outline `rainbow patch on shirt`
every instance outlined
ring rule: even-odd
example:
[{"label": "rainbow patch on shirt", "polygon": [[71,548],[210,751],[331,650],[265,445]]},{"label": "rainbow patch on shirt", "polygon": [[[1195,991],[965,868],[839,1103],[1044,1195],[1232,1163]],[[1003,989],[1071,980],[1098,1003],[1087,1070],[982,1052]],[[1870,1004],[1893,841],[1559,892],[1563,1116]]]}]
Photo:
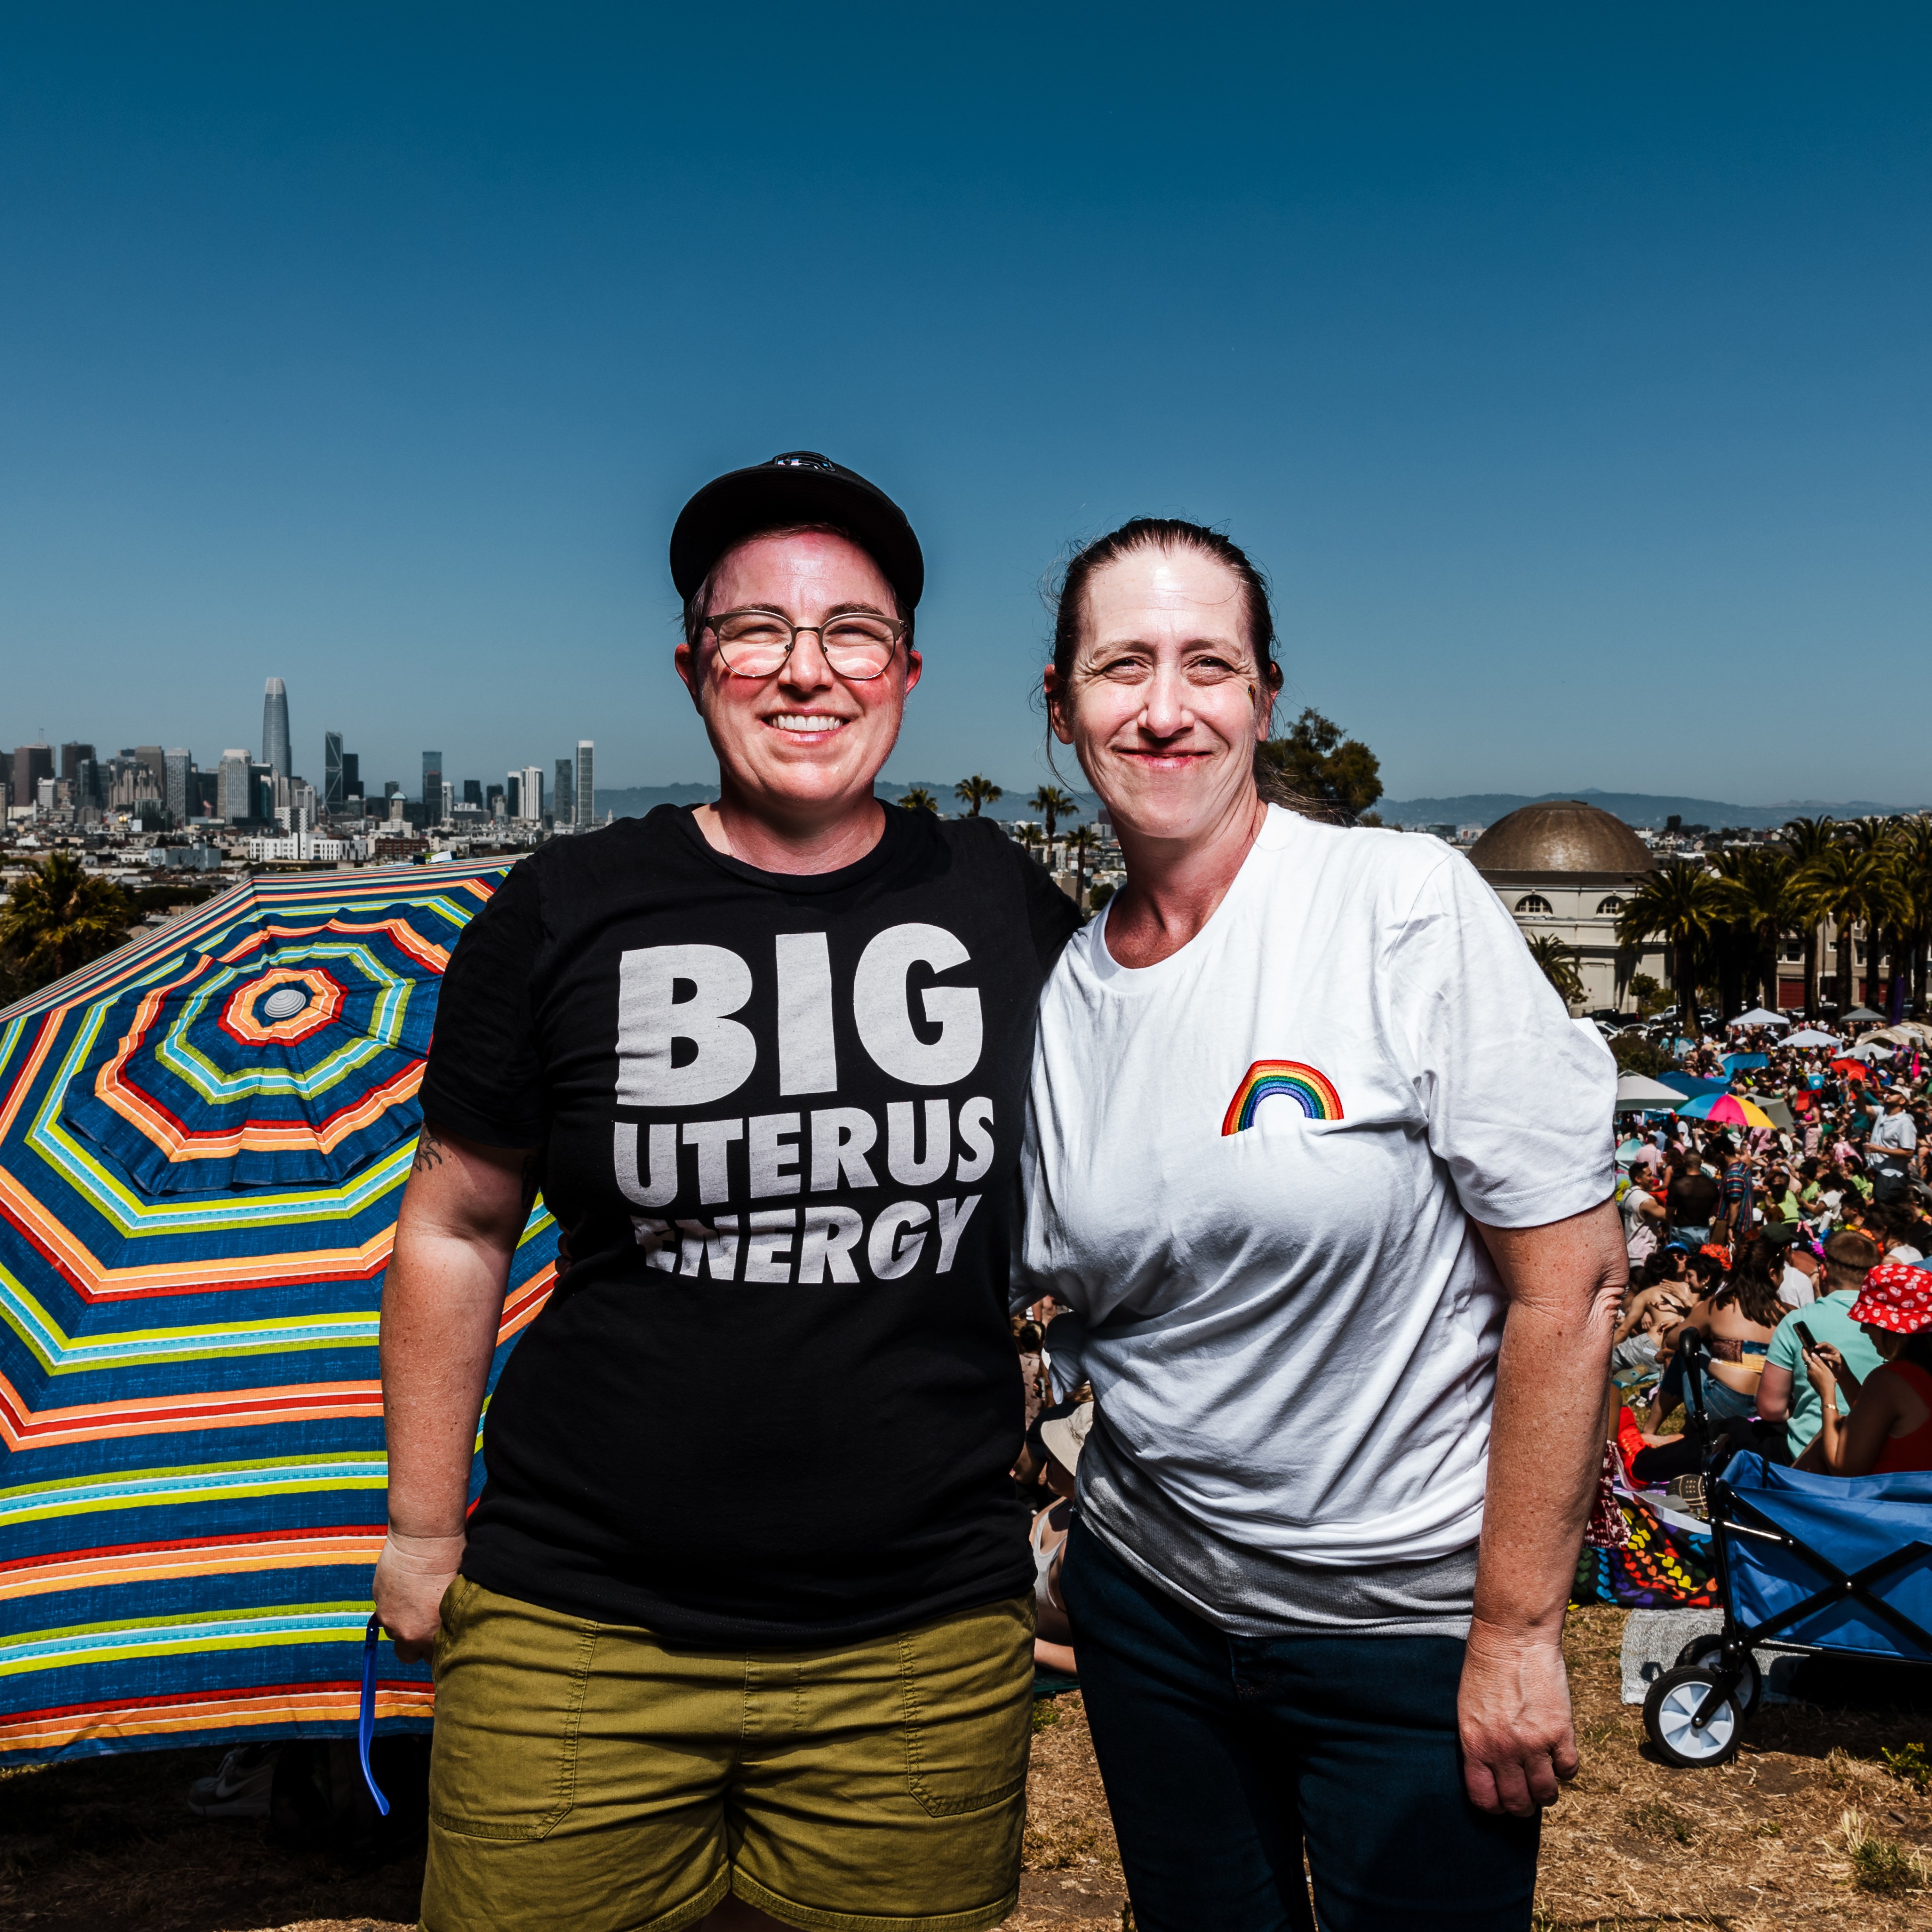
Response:
[{"label": "rainbow patch on shirt", "polygon": [[1266,1060],[1253,1064],[1239,1084],[1226,1112],[1221,1132],[1224,1138],[1252,1126],[1260,1104],[1270,1098],[1283,1096],[1292,1099],[1309,1119],[1340,1121],[1345,1117],[1338,1092],[1328,1077],[1311,1065],[1286,1060]]}]

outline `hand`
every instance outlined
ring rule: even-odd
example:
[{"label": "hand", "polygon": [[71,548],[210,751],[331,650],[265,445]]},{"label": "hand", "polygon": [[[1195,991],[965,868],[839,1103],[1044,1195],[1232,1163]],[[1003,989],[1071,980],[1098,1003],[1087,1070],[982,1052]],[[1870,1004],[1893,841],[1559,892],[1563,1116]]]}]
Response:
[{"label": "hand", "polygon": [[1807,1352],[1808,1356],[1815,1356],[1822,1364],[1829,1374],[1839,1379],[1844,1378],[1846,1366],[1840,1352],[1834,1344],[1816,1344]]},{"label": "hand", "polygon": [[1559,1782],[1574,1777],[1579,1766],[1568,1685],[1558,1634],[1506,1630],[1476,1618],[1472,1623],[1459,1694],[1458,1715],[1466,1787],[1471,1802],[1484,1812],[1526,1817],[1557,1801]]},{"label": "hand", "polygon": [[442,1596],[458,1574],[467,1539],[464,1536],[414,1536],[390,1530],[374,1573],[373,1590],[375,1609],[400,1661],[412,1663],[428,1658],[440,1627],[440,1607]]}]

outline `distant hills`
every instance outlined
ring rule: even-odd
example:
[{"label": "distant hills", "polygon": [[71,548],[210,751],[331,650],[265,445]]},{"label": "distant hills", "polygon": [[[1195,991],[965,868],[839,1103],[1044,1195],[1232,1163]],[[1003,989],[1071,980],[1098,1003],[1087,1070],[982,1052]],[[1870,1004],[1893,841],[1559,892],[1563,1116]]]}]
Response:
[{"label": "distant hills", "polygon": [[[1524,806],[1558,800],[1580,799],[1637,827],[1661,829],[1672,814],[1687,824],[1771,830],[1798,817],[1859,818],[1926,808],[1862,800],[1830,802],[1807,800],[1755,806],[1694,797],[1622,793],[1586,789],[1539,794],[1492,794],[1379,801],[1375,809],[1385,824],[1411,825],[1447,823],[1487,826]],[[608,811],[617,817],[642,816],[661,803],[688,805],[709,801],[718,795],[715,782],[598,789],[598,817]],[[1009,822],[1035,817],[1027,802],[1034,788],[1010,790],[982,814]],[[964,810],[954,800],[951,782],[920,781],[948,813]],[[1076,802],[1076,818],[1090,820],[1099,809],[1094,794],[1066,787]],[[880,781],[874,788],[878,796],[896,800],[912,787]]]},{"label": "distant hills", "polygon": [[[692,805],[715,800],[718,789],[715,782],[597,789],[596,808],[600,820],[606,811],[617,817],[642,817],[659,804]],[[1036,817],[1027,803],[1035,787],[1029,784],[1023,791],[1009,788],[1000,800],[983,808],[982,815],[1009,822]],[[939,802],[942,811],[955,814],[964,810],[953,798],[952,783],[927,780],[917,782]],[[1064,786],[1076,800],[1076,820],[1092,819],[1097,810],[1097,801],[1091,794]],[[877,796],[895,801],[913,786],[880,781],[874,787]]]},{"label": "distant hills", "polygon": [[1498,794],[1379,801],[1375,808],[1386,824],[1408,825],[1444,823],[1486,826],[1526,806],[1555,800],[1578,800],[1595,806],[1636,827],[1662,829],[1673,814],[1686,824],[1702,824],[1712,828],[1773,829],[1797,817],[1862,818],[1924,808],[1858,800],[1836,802],[1798,801],[1756,807],[1695,797],[1621,793],[1586,789],[1533,795]]}]

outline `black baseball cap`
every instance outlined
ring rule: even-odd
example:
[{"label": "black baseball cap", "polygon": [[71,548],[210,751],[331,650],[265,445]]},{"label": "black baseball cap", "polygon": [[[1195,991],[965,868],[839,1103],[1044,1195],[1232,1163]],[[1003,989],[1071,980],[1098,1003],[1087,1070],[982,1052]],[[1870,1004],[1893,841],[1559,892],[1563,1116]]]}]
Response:
[{"label": "black baseball cap", "polygon": [[904,513],[892,500],[867,479],[814,451],[793,451],[717,478],[697,492],[680,512],[670,537],[669,564],[680,597],[688,599],[720,557],[738,543],[771,529],[801,523],[827,524],[844,530],[872,557],[897,594],[903,612],[909,615],[918,603],[923,589],[924,565],[920,544]]}]

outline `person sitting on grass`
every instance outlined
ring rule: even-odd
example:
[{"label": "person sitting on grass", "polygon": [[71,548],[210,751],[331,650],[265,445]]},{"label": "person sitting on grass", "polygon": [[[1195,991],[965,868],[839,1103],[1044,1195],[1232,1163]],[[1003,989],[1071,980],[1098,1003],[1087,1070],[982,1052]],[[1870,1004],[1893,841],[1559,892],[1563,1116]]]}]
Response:
[{"label": "person sitting on grass", "polygon": [[1785,1315],[1778,1325],[1759,1385],[1758,1413],[1763,1420],[1784,1425],[1787,1448],[1794,1460],[1801,1457],[1819,1432],[1822,1408],[1820,1398],[1810,1381],[1804,1358],[1804,1342],[1796,1325],[1802,1322],[1814,1341],[1832,1344],[1852,1372],[1855,1382],[1870,1374],[1882,1361],[1864,1330],[1850,1317],[1869,1272],[1880,1260],[1875,1244],[1862,1234],[1841,1229],[1824,1243],[1824,1266],[1816,1300]]},{"label": "person sitting on grass", "polygon": [[[1882,1362],[1861,1382],[1847,1367],[1838,1348],[1822,1342],[1805,1348],[1804,1358],[1808,1378],[1821,1404],[1820,1430],[1799,1466],[1843,1477],[1932,1470],[1932,1274],[1903,1262],[1884,1262],[1871,1270],[1849,1316],[1867,1336]],[[1838,1406],[1840,1387],[1853,1405],[1849,1418],[1841,1416]]]},{"label": "person sitting on grass", "polygon": [[1070,1528],[1078,1463],[1093,1423],[1094,1406],[1090,1400],[1078,1406],[1071,1414],[1052,1418],[1041,1424],[1040,1434],[1047,1459],[1044,1480],[1056,1500],[1036,1515],[1029,1534],[1036,1567],[1036,1666],[1078,1677],[1071,1625],[1059,1588],[1065,1544]]},{"label": "person sitting on grass", "polygon": [[[1702,1337],[1711,1358],[1703,1366],[1703,1399],[1706,1412],[1715,1423],[1748,1417],[1756,1408],[1760,1377],[1784,1308],[1769,1272],[1765,1244],[1754,1242],[1744,1247],[1728,1281],[1701,1300],[1668,1338],[1671,1360],[1653,1397],[1645,1433],[1656,1436],[1664,1418],[1682,1398],[1684,1372],[1680,1344],[1686,1334],[1694,1331]],[[1704,1256],[1693,1257],[1694,1273]]]}]

